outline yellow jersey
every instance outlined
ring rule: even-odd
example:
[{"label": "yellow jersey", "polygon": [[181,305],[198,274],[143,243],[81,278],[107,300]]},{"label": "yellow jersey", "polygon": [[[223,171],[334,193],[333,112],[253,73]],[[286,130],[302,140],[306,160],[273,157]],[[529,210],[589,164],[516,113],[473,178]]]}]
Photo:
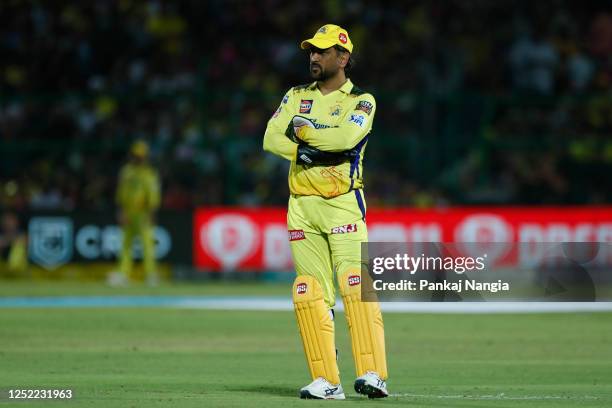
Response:
[{"label": "yellow jersey", "polygon": [[[290,192],[295,195],[316,195],[328,198],[335,197],[355,189],[363,188],[362,169],[363,154],[371,128],[376,108],[375,97],[356,88],[349,79],[339,89],[325,95],[320,92],[316,82],[291,88],[284,96],[278,108],[268,122],[262,146],[265,150],[291,161],[288,179]],[[297,144],[284,135],[286,130],[294,115],[303,116],[313,122],[315,128],[304,128],[299,135],[307,144],[323,151],[335,152],[356,148],[360,152],[353,161],[334,166],[308,165],[296,164]]]},{"label": "yellow jersey", "polygon": [[116,193],[116,202],[123,210],[129,213],[147,213],[157,209],[160,204],[160,190],[157,172],[153,168],[147,164],[139,164],[127,163],[122,168],[120,172],[118,185]]}]

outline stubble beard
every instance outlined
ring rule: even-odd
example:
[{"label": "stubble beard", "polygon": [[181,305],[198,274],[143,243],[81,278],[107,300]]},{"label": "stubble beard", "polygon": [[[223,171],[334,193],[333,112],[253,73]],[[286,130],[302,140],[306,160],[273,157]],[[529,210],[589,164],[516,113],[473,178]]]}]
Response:
[{"label": "stubble beard", "polygon": [[[310,66],[310,70],[311,78],[318,81],[324,81],[328,79],[333,75],[329,72],[323,69],[324,68],[317,64],[314,65],[312,63]],[[312,69],[315,68],[314,70]]]}]

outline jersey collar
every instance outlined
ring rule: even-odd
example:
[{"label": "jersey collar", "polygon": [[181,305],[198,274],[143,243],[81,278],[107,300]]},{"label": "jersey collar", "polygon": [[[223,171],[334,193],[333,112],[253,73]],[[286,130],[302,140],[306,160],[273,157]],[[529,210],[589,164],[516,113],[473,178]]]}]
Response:
[{"label": "jersey collar", "polygon": [[[338,90],[346,94],[350,94],[354,86],[350,79],[348,77],[346,81]],[[317,90],[317,81],[314,81],[309,87],[310,90]]]},{"label": "jersey collar", "polygon": [[340,91],[346,94],[350,94],[350,93],[352,90],[354,85],[353,84],[350,79],[347,78],[346,82],[339,88]]}]

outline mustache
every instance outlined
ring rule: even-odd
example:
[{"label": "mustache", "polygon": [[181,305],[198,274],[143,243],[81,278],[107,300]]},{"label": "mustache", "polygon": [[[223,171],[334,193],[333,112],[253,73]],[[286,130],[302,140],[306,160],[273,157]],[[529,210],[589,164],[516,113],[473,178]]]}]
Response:
[{"label": "mustache", "polygon": [[317,63],[311,63],[310,66],[311,69],[316,66],[317,67],[320,69],[321,69],[321,66]]}]

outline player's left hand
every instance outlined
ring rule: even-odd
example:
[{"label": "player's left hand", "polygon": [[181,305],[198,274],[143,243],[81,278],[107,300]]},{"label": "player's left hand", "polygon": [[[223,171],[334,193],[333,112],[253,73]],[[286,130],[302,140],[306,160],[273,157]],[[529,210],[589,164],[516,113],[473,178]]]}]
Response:
[{"label": "player's left hand", "polygon": [[320,166],[336,166],[346,162],[354,161],[358,157],[359,153],[357,148],[339,152],[325,152],[301,142],[298,147],[296,157],[296,163],[301,165]]},{"label": "player's left hand", "polygon": [[299,129],[303,127],[304,126],[312,128],[315,128],[314,123],[310,120],[307,118],[297,115],[292,118],[292,123],[294,128],[295,134],[299,136]]}]

